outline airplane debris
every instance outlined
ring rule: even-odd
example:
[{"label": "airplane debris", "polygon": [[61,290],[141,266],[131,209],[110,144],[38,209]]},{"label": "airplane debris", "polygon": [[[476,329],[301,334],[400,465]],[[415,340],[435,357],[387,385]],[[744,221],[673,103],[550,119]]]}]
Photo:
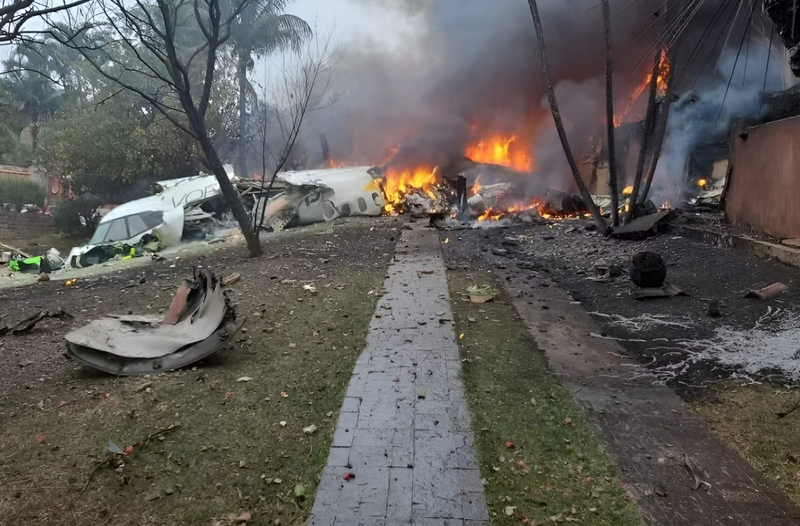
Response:
[{"label": "airplane debris", "polygon": [[750,290],[745,296],[747,298],[756,298],[762,300],[768,299],[784,291],[788,290],[788,286],[779,282],[775,283],[761,289],[754,290]]},{"label": "airplane debris", "polygon": [[212,272],[202,271],[190,281],[186,280],[176,293],[171,306],[163,317],[149,315],[108,315],[66,335],[67,354],[86,365],[116,375],[125,376],[177,369],[202,359],[221,349],[232,340],[241,325],[237,322],[235,312],[223,294],[220,282]]}]

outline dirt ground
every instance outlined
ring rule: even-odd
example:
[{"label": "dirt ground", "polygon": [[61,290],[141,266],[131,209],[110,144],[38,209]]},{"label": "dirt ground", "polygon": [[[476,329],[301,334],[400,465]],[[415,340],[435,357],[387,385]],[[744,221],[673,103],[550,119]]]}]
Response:
[{"label": "dirt ground", "polygon": [[[0,488],[0,524],[227,524],[246,511],[254,524],[300,524],[306,519],[325,459],[346,384],[363,343],[399,229],[396,220],[351,221],[308,228],[265,243],[265,257],[247,260],[243,246],[228,246],[209,255],[159,263],[84,280],[68,288],[60,280],[2,291],[3,313],[11,323],[36,310],[62,307],[75,317],[72,321],[45,320],[27,335],[5,337],[0,343]],[[243,277],[227,291],[239,314],[248,318],[234,345],[187,370],[148,376],[117,378],[82,367],[65,357],[63,334],[105,313],[150,313],[164,311],[181,280],[191,275],[193,267],[208,268],[222,276],[237,272]],[[133,453],[109,465],[108,441],[121,447],[134,446]],[[309,499],[294,497],[297,485],[302,485]],[[313,424],[318,428],[311,436],[302,429]],[[303,284],[314,284],[316,294],[304,289]]]},{"label": "dirt ground", "polygon": [[[740,249],[718,247],[679,237],[661,235],[641,241],[621,241],[605,238],[584,229],[584,221],[567,221],[560,223],[527,227],[461,230],[441,233],[451,241],[446,247],[452,269],[479,269],[497,274],[533,269],[550,276],[591,314],[603,330],[596,337],[616,338],[641,365],[641,374],[657,383],[671,386],[706,419],[714,432],[796,501],[800,503],[800,466],[795,438],[800,430],[800,411],[780,419],[776,413],[790,409],[800,397],[796,360],[791,355],[795,317],[800,301],[800,269],[773,261],[760,259]],[[612,279],[599,275],[594,265],[605,263],[626,269],[633,253],[648,249],[664,256],[668,270],[667,281],[684,289],[687,295],[638,302],[630,295],[634,287],[626,273]],[[746,292],[777,282],[788,284],[789,290],[765,301],[744,297]],[[713,301],[719,301],[721,317],[712,317],[708,311]],[[773,356],[785,346],[791,354],[778,359]],[[726,351],[741,347],[741,354],[733,355]],[[783,338],[774,343],[769,337],[776,334]]]}]

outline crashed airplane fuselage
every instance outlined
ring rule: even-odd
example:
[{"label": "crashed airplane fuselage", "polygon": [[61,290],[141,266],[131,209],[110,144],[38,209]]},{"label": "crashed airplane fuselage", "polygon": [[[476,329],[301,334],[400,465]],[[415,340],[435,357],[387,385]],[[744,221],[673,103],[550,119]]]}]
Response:
[{"label": "crashed airplane fuselage", "polygon": [[115,252],[129,254],[129,248],[144,243],[155,243],[149,248],[163,248],[179,244],[183,236],[185,223],[190,220],[210,218],[211,214],[203,211],[200,206],[214,199],[222,199],[221,189],[218,182],[214,176],[199,175],[190,177],[158,182],[162,191],[155,195],[133,201],[117,206],[102,218],[88,245],[73,248],[67,259],[67,267],[78,268],[93,265],[110,259]]},{"label": "crashed airplane fuselage", "polygon": [[[159,182],[161,193],[117,206],[102,218],[89,244],[72,250],[67,259],[67,267],[78,268],[97,264],[116,257],[132,257],[146,251],[154,251],[179,244],[186,236],[186,227],[214,218],[213,212],[222,209],[215,204],[224,202],[219,184],[214,176],[198,176]],[[279,173],[276,180],[281,190],[269,198],[257,196],[253,210],[255,224],[274,230],[280,230],[291,225],[303,225],[350,216],[380,216],[385,205],[377,173],[369,166]]]}]

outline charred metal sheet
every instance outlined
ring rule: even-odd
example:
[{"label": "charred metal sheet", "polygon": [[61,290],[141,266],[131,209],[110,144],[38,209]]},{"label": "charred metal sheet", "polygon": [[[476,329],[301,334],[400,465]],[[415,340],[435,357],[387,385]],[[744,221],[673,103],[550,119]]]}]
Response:
[{"label": "charred metal sheet", "polygon": [[213,276],[204,278],[201,273],[201,278],[209,281],[202,286],[200,301],[190,312],[184,312],[182,319],[173,325],[165,324],[162,319],[157,323],[142,324],[140,320],[122,316],[110,316],[94,321],[83,327],[67,334],[65,338],[69,343],[128,358],[156,358],[173,353],[186,346],[206,339],[219,327],[228,308],[220,285]]},{"label": "charred metal sheet", "polygon": [[66,335],[68,354],[86,365],[117,375],[143,374],[155,371],[176,369],[201,359],[225,346],[237,330],[235,311],[228,305],[220,284],[212,272],[203,271],[191,281],[185,281],[175,296],[166,317],[133,315],[119,316],[111,315],[93,322]]},{"label": "charred metal sheet", "polygon": [[614,229],[610,236],[617,238],[630,239],[637,239],[651,235],[656,233],[660,224],[666,222],[673,214],[673,210],[660,210],[658,212],[637,218],[630,222],[620,227]]},{"label": "charred metal sheet", "polygon": [[164,356],[153,358],[126,358],[109,353],[71,343],[67,344],[67,354],[78,361],[86,365],[105,372],[119,376],[126,376],[174,370],[187,366],[204,358],[220,350],[232,341],[241,324],[236,324],[232,317],[227,317],[224,321],[211,336],[199,342],[187,346],[173,353]]}]

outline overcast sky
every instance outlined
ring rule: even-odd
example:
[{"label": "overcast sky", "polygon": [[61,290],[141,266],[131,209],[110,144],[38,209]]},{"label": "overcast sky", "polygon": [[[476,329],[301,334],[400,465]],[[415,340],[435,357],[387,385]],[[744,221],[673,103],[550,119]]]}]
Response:
[{"label": "overcast sky", "polygon": [[338,45],[355,44],[366,41],[381,43],[393,48],[410,42],[414,33],[414,19],[402,13],[387,8],[388,2],[369,2],[369,0],[296,0],[286,11],[301,17],[323,34],[332,34],[334,42]]}]

